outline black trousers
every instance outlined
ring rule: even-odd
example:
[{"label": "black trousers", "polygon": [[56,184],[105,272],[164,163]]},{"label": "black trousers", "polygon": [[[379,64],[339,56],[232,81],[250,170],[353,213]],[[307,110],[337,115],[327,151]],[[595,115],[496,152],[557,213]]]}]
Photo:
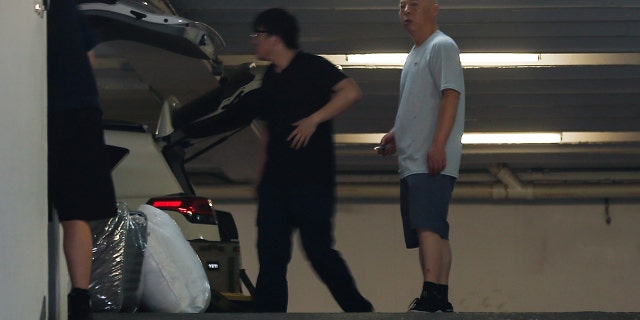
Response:
[{"label": "black trousers", "polygon": [[260,267],[254,297],[255,308],[257,312],[287,312],[288,298],[287,267],[291,259],[292,249],[292,232],[298,229],[306,256],[315,271],[328,288],[340,307],[347,312],[372,312],[372,306],[359,292],[345,262],[338,251],[334,249],[333,226],[333,219],[335,212],[335,191],[333,187],[315,186],[270,186],[262,184],[258,189],[259,203],[257,222],[258,232],[257,244]]}]

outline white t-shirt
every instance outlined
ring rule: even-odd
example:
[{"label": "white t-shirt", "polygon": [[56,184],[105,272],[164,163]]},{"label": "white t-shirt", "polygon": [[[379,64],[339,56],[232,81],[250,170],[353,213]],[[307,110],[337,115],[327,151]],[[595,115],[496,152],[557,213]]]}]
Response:
[{"label": "white t-shirt", "polygon": [[463,72],[459,57],[459,49],[453,39],[438,30],[418,47],[413,47],[408,56],[401,75],[399,105],[394,127],[400,178],[419,173],[428,173],[427,162],[427,153],[432,142],[437,127],[438,117],[443,90],[452,89],[461,93],[455,121],[446,145],[446,166],[442,174],[458,177],[462,150],[461,139],[464,128],[465,106],[465,90]]}]

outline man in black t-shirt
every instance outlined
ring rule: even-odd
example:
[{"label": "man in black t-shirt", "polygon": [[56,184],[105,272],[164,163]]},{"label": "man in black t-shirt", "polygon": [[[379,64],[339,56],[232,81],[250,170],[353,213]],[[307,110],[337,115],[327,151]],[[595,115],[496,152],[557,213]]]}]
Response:
[{"label": "man in black t-shirt", "polygon": [[261,155],[260,177],[257,189],[258,197],[258,252],[260,267],[254,298],[256,312],[286,312],[288,303],[287,266],[291,259],[293,230],[298,229],[306,255],[312,266],[340,306],[345,312],[369,312],[373,310],[372,304],[360,294],[345,262],[333,247],[333,218],[335,214],[335,158],[331,120],[359,100],[361,95],[358,85],[325,59],[299,50],[297,20],[283,9],[269,9],[258,15],[254,21],[252,39],[257,58],[272,62],[265,73],[261,90],[263,97],[259,116],[266,124]]}]

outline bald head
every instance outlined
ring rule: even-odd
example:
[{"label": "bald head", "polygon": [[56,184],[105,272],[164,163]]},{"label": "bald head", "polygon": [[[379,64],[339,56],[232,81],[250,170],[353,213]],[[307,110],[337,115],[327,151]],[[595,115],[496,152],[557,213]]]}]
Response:
[{"label": "bald head", "polygon": [[421,43],[428,38],[431,34],[437,30],[437,16],[439,9],[438,0],[400,0],[399,16],[403,25],[417,44]]}]

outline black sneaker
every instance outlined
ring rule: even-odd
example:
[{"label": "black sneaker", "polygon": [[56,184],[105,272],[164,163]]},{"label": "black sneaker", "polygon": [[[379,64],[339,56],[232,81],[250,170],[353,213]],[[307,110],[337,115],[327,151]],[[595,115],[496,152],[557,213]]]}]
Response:
[{"label": "black sneaker", "polygon": [[432,299],[420,297],[413,300],[409,307],[408,312],[432,312],[430,313],[438,312],[442,312],[442,308],[441,304],[438,299]]},{"label": "black sneaker", "polygon": [[361,305],[360,305],[356,307],[352,306],[352,307],[348,309],[344,309],[345,312],[356,312],[360,313],[371,312],[375,312],[375,310],[373,306],[369,301],[365,300],[364,301]]},{"label": "black sneaker", "polygon": [[454,310],[453,306],[450,301],[445,301],[444,303],[443,301],[440,311],[448,313],[450,312],[454,312]]}]

